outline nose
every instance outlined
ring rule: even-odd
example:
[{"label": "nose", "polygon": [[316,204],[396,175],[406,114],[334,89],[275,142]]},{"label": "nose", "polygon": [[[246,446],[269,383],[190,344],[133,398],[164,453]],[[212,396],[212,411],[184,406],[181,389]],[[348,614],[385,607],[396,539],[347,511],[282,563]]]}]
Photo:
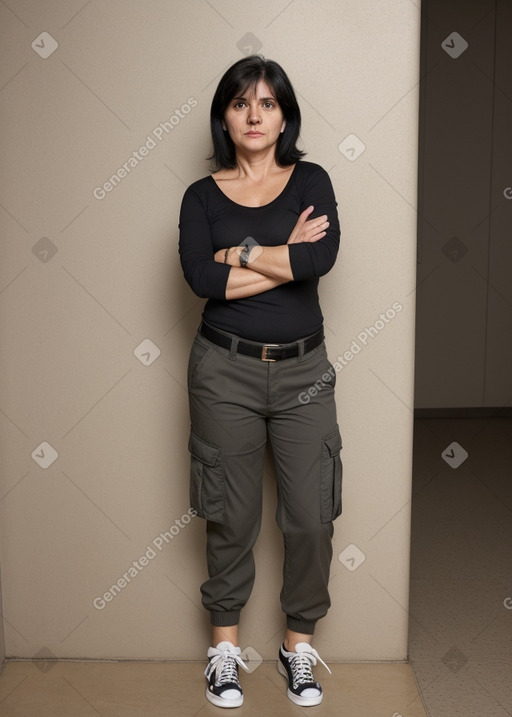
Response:
[{"label": "nose", "polygon": [[261,123],[261,117],[259,111],[258,105],[252,105],[249,107],[248,118],[248,122],[252,125]]}]

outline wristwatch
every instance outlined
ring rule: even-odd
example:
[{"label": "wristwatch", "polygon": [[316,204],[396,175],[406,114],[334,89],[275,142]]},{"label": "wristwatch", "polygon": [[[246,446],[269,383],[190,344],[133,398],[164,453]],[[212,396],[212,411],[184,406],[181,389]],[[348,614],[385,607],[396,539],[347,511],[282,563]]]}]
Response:
[{"label": "wristwatch", "polygon": [[240,259],[240,265],[242,268],[246,268],[249,260],[249,257],[252,247],[247,244],[245,244],[240,254],[239,261]]}]

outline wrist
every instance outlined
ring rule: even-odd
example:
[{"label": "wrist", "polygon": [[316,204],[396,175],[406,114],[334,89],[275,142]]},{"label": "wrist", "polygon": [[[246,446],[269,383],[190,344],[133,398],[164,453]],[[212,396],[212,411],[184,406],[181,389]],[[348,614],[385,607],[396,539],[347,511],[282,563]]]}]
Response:
[{"label": "wrist", "polygon": [[239,266],[239,257],[240,251],[242,247],[229,247],[224,250],[223,257],[223,263],[224,263],[230,266]]},{"label": "wrist", "polygon": [[241,247],[237,247],[237,249],[240,249],[239,256],[239,263],[242,268],[247,268],[247,266],[252,247],[250,244],[246,244]]}]

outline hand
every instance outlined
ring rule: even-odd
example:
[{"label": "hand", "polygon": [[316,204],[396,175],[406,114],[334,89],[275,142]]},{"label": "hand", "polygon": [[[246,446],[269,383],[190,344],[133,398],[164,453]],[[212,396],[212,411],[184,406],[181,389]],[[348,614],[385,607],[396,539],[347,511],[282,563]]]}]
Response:
[{"label": "hand", "polygon": [[327,220],[327,215],[323,215],[319,217],[309,220],[306,218],[314,211],[314,206],[308,206],[300,215],[295,226],[287,240],[287,244],[306,242],[315,242],[327,235],[325,230],[330,226]]}]

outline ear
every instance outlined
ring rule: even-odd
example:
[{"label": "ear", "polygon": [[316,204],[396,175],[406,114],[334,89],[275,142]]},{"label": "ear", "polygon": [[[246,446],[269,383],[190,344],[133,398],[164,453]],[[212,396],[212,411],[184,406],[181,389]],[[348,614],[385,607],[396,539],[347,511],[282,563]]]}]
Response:
[{"label": "ear", "polygon": [[222,125],[222,129],[225,131],[227,131],[227,127],[223,119],[221,123]]},{"label": "ear", "polygon": [[286,126],[286,120],[283,120],[283,122],[281,128],[280,133],[283,133]]}]

